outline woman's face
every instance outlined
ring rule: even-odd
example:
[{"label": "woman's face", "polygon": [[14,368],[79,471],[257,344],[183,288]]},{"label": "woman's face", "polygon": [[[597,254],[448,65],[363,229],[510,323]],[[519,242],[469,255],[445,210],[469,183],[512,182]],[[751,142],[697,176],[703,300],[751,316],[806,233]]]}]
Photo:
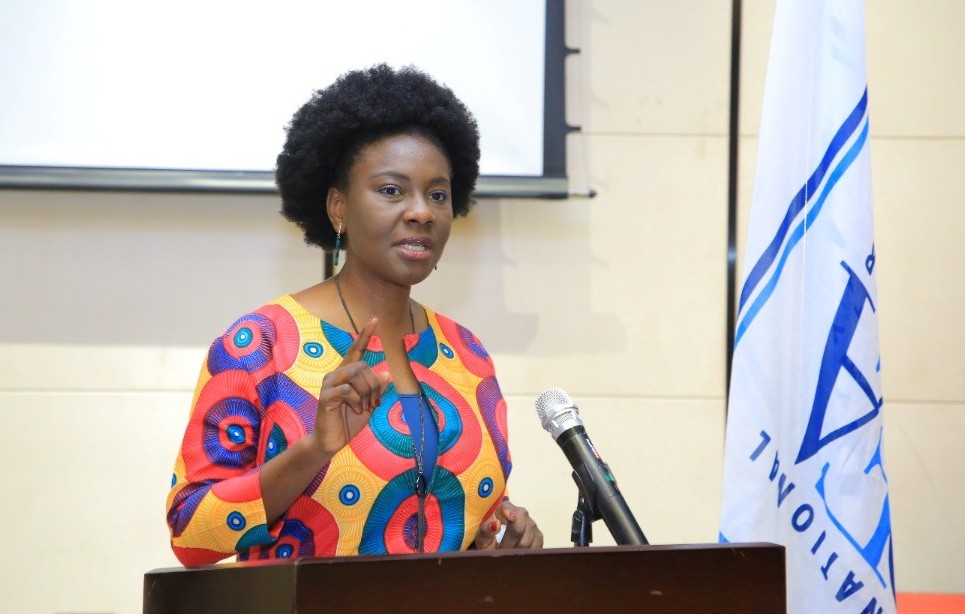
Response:
[{"label": "woman's face", "polygon": [[383,138],[366,145],[360,152],[348,175],[348,187],[344,193],[334,187],[329,193],[329,213],[337,229],[341,220],[343,233],[348,237],[346,267],[351,267],[354,273],[366,272],[398,285],[411,286],[425,279],[439,260],[449,236],[453,217],[451,199],[451,171],[449,162],[443,152],[429,140],[420,136],[396,135]]}]

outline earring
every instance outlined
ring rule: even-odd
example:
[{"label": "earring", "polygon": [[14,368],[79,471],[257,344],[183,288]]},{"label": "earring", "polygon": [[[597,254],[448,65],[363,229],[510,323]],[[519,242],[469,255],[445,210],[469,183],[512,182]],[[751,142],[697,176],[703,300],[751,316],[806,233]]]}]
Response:
[{"label": "earring", "polygon": [[340,221],[336,236],[334,251],[334,266],[338,266],[339,262],[339,258],[341,242],[341,237],[342,225]]}]

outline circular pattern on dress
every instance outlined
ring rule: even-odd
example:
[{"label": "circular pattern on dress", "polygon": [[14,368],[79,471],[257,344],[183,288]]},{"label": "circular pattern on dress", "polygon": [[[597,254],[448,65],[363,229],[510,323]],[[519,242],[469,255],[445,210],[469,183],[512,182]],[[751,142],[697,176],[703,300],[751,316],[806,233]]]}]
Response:
[{"label": "circular pattern on dress", "polygon": [[[352,524],[360,529],[366,518],[378,492],[382,489],[385,483],[362,466],[350,449],[343,448],[331,461],[325,477],[314,493],[313,498],[326,508],[332,510],[341,525],[346,528]],[[350,490],[354,495],[347,495]]]},{"label": "circular pattern on dress", "polygon": [[[285,371],[292,365],[299,348],[299,333],[296,323],[288,311],[277,305],[268,305],[255,312],[247,314],[235,322],[222,337],[214,342],[209,351],[207,365],[208,371],[213,374],[236,369],[246,371],[254,375],[261,369],[268,367],[273,371]],[[256,375],[256,381],[261,378]]]},{"label": "circular pattern on dress", "polygon": [[[398,476],[387,485],[379,495],[365,524],[359,546],[359,554],[397,554],[417,552],[416,527],[418,519],[419,501],[413,490],[415,472],[411,471]],[[424,550],[430,552],[438,551],[444,531],[444,525],[440,522],[441,514],[438,501],[434,495],[430,494],[425,498],[425,524],[423,538]]]},{"label": "circular pattern on dress", "polygon": [[439,343],[439,347],[443,355],[447,358],[451,359],[454,357],[454,353],[450,347],[443,343]]},{"label": "circular pattern on dress", "polygon": [[502,472],[500,464],[490,452],[482,456],[458,478],[466,495],[465,500],[465,514],[469,526],[477,525],[489,517],[494,507],[500,502],[505,491],[506,479]]},{"label": "circular pattern on dress", "polygon": [[491,477],[486,477],[480,481],[477,491],[480,497],[485,498],[489,497],[493,490],[493,481]]},{"label": "circular pattern on dress", "polygon": [[245,348],[252,342],[253,336],[251,329],[246,326],[241,327],[235,333],[233,339],[234,344],[239,348]]},{"label": "circular pattern on dress", "polygon": [[[413,518],[418,512],[418,498],[413,491],[416,472],[412,469],[397,476],[386,485],[376,498],[365,524],[359,546],[359,554],[388,554],[414,552],[416,544]],[[433,475],[429,491],[424,504],[426,525],[423,548],[428,552],[457,550],[461,548],[465,529],[464,524],[465,495],[458,479],[450,472],[438,466]]]},{"label": "circular pattern on dress", "polygon": [[272,344],[275,337],[274,324],[262,315],[252,313],[244,316],[233,324],[223,336],[212,345],[208,358],[208,369],[212,374],[234,369],[252,371],[266,364],[270,358]]},{"label": "circular pattern on dress", "polygon": [[233,443],[238,444],[244,443],[246,438],[245,430],[243,426],[232,424],[225,429],[229,440]]},{"label": "circular pattern on dress", "polygon": [[276,538],[269,535],[266,524],[255,525],[243,535],[236,546],[241,554],[238,558],[250,560],[269,558],[281,558],[323,556],[334,556],[339,538],[338,526],[330,512],[308,497],[299,496],[286,513]]},{"label": "circular pattern on dress", "polygon": [[340,535],[340,528],[331,512],[309,497],[300,496],[287,513],[287,517],[275,547],[290,543],[294,548],[294,555],[301,557],[326,557],[335,555]]},{"label": "circular pattern on dress", "polygon": [[234,511],[227,516],[227,523],[228,527],[235,531],[240,531],[244,529],[247,523],[244,516],[240,512]]},{"label": "circular pattern on dress", "polygon": [[487,352],[478,339],[472,332],[444,316],[436,314],[436,319],[441,329],[442,337],[450,344],[451,348],[465,367],[474,374],[481,377],[487,377],[493,375],[493,368],[491,360]]},{"label": "circular pattern on dress", "polygon": [[206,411],[204,418],[204,426],[202,432],[203,449],[211,462],[223,467],[242,468],[254,461],[256,450],[253,434],[257,429],[259,422],[259,414],[253,405],[246,400],[233,397],[219,401]]},{"label": "circular pattern on dress", "polygon": [[[413,514],[403,520],[404,524],[402,528],[403,540],[407,548],[413,551],[418,551],[419,543],[416,535],[419,531],[419,521],[418,514]],[[423,540],[428,533],[427,526],[424,526],[422,532]],[[425,540],[422,547],[425,549]]]},{"label": "circular pattern on dress", "polygon": [[288,445],[288,440],[282,428],[279,424],[273,424],[266,443],[264,457],[266,462],[287,449]]},{"label": "circular pattern on dress", "polygon": [[348,484],[339,491],[339,499],[342,504],[346,506],[351,506],[357,503],[360,497],[360,491],[358,487],[353,484]]},{"label": "circular pattern on dress", "polygon": [[[245,371],[231,370],[214,375],[205,382],[200,391],[185,433],[183,450],[190,450],[192,454],[204,453],[210,462],[185,462],[183,466],[183,479],[189,482],[203,481],[210,484],[212,480],[216,480],[233,477],[238,467],[255,458],[246,450],[254,441],[260,425],[260,414],[255,408],[258,401],[257,393],[251,385],[251,378]],[[247,441],[241,444],[232,442],[225,428],[234,424],[245,430]]]},{"label": "circular pattern on dress", "polygon": [[343,357],[324,335],[324,324],[315,317],[303,311],[296,312],[295,321],[301,336],[302,346],[294,361],[293,367],[286,373],[294,382],[305,390],[312,391],[312,395],[317,395],[322,385],[324,376],[339,366]]},{"label": "circular pattern on dress", "polygon": [[304,557],[311,557],[315,555],[315,543],[313,531],[306,523],[299,519],[293,518],[288,518],[284,522],[275,545],[273,554],[277,558],[289,558],[296,554],[299,558]]}]

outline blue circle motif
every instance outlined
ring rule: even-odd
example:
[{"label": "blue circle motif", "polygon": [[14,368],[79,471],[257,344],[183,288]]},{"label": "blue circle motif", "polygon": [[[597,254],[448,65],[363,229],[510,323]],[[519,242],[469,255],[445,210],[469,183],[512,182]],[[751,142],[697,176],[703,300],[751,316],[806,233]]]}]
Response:
[{"label": "blue circle motif", "polygon": [[245,442],[245,433],[243,427],[236,425],[229,425],[226,429],[228,437],[233,443],[240,444]]},{"label": "blue circle motif", "polygon": [[439,346],[441,351],[446,358],[452,359],[454,356],[453,350],[443,343],[440,343]]},{"label": "blue circle motif", "polygon": [[278,558],[286,559],[291,557],[295,549],[289,544],[282,544],[276,548],[276,554]]},{"label": "blue circle motif", "polygon": [[287,449],[287,441],[282,430],[276,423],[272,428],[267,441],[265,460],[269,460],[277,455]]},{"label": "blue circle motif", "polygon": [[[415,550],[418,548],[417,534],[418,532],[418,514],[413,514],[405,521],[403,529],[403,540],[410,549]],[[423,534],[422,532],[423,541],[428,531],[427,522],[423,529]]]},{"label": "blue circle motif", "polygon": [[309,356],[313,358],[317,358],[322,356],[324,350],[322,344],[315,342],[308,342],[303,345],[303,349],[305,353]]},{"label": "blue circle motif", "polygon": [[480,483],[478,489],[478,493],[480,497],[485,498],[492,494],[494,485],[492,478],[486,476]]},{"label": "blue circle motif", "polygon": [[[252,442],[246,441],[242,444],[236,444],[226,447],[224,437],[228,435],[222,424],[227,427],[238,426],[245,433],[243,425],[249,425],[252,430],[259,429],[260,419],[257,411],[249,401],[235,397],[231,397],[218,402],[207,411],[204,417],[204,425],[202,434],[204,450],[209,460],[222,467],[242,468],[254,460],[257,452],[256,447]],[[230,449],[238,445],[243,449]],[[229,419],[234,417],[237,422]]]},{"label": "blue circle motif", "polygon": [[341,489],[339,493],[339,499],[342,504],[347,506],[351,506],[357,503],[360,498],[360,491],[358,487],[352,484],[348,484]]},{"label": "blue circle motif", "polygon": [[236,531],[240,531],[244,529],[246,525],[246,521],[243,515],[240,512],[234,511],[228,515],[227,520],[227,524],[232,530]]},{"label": "blue circle motif", "polygon": [[171,486],[172,488],[176,485],[177,481],[177,477],[176,474],[172,474],[171,482]]},{"label": "blue circle motif", "polygon": [[253,335],[251,329],[247,327],[243,327],[236,331],[233,340],[234,343],[237,347],[242,348],[246,347],[253,341]]}]

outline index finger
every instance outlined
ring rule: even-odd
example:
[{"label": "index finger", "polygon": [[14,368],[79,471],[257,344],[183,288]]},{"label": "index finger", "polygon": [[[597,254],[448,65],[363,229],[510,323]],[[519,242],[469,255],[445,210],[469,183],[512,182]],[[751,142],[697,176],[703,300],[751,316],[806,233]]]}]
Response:
[{"label": "index finger", "polygon": [[516,511],[518,508],[507,499],[500,503],[500,505],[495,510],[494,515],[505,524],[511,523],[516,520]]},{"label": "index finger", "polygon": [[372,336],[377,328],[378,322],[377,317],[373,316],[360,332],[356,339],[349,348],[342,361],[351,362],[355,362],[361,360]]}]

